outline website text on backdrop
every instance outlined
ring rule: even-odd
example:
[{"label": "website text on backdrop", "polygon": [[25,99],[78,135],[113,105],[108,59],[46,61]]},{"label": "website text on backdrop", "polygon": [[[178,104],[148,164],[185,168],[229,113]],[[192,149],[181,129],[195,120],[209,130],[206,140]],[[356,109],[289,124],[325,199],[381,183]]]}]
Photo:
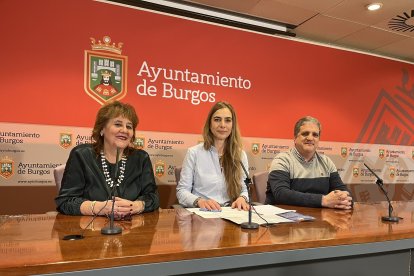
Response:
[{"label": "website text on backdrop", "polygon": [[196,207],[203,208],[207,210],[221,210],[221,206],[228,206],[248,211],[249,203],[247,187],[243,183],[243,172],[240,164],[243,163],[246,168],[248,167],[247,155],[242,149],[241,137],[238,125],[236,113],[232,105],[226,102],[217,102],[210,110],[205,122],[203,132],[203,136],[204,142],[189,148],[184,159],[179,182],[176,189],[177,197],[179,204],[185,207]]},{"label": "website text on backdrop", "polygon": [[351,209],[353,204],[351,195],[347,187],[342,181],[334,164],[328,156],[318,153],[316,150],[318,146],[322,128],[320,123],[317,119],[310,116],[306,116],[298,120],[294,127],[294,146],[290,151],[279,153],[274,159],[271,164],[266,193],[266,204],[283,204],[313,207],[323,207],[345,209]]}]

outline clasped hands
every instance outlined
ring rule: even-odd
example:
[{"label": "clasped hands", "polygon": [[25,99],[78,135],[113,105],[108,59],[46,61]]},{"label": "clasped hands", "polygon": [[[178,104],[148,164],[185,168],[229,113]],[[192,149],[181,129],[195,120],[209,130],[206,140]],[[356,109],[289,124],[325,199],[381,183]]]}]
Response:
[{"label": "clasped hands", "polygon": [[[114,208],[114,219],[121,220],[129,217],[132,215],[141,213],[144,209],[144,205],[143,201],[132,201],[118,197],[115,197]],[[109,215],[112,211],[112,199],[107,201],[97,202],[94,207],[94,212],[98,215]]]},{"label": "clasped hands", "polygon": [[349,192],[345,191],[336,190],[332,191],[328,194],[322,196],[322,206],[325,207],[332,208],[343,209],[347,210],[352,208],[352,198],[349,193]]},{"label": "clasped hands", "polygon": [[[221,207],[219,203],[214,200],[210,199],[200,199],[198,202],[198,207],[207,209],[208,210],[221,210]],[[240,196],[231,204],[231,208],[236,208],[239,210],[243,210],[247,211],[249,209],[249,205],[246,201],[244,197]]]}]

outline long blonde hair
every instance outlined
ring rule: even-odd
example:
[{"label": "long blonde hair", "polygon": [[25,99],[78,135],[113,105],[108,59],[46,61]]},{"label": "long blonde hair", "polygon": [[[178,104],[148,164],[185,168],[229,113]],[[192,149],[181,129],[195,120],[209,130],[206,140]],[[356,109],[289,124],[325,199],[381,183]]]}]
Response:
[{"label": "long blonde hair", "polygon": [[230,135],[225,141],[222,159],[221,158],[227,189],[227,194],[232,201],[236,200],[240,195],[242,188],[240,181],[242,174],[241,162],[242,146],[240,133],[236,114],[234,108],[228,102],[217,102],[211,109],[205,122],[203,131],[204,147],[208,151],[214,144],[214,136],[210,129],[211,121],[213,115],[218,109],[228,108],[232,115],[232,129]]}]

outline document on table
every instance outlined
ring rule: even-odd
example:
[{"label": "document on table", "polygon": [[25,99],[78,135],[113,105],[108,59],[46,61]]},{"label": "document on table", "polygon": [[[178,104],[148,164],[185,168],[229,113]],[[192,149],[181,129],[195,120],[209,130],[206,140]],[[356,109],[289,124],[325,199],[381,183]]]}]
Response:
[{"label": "document on table", "polygon": [[[277,223],[290,222],[294,221],[278,216],[278,214],[295,211],[296,210],[288,210],[284,209],[271,205],[260,205],[252,207],[256,210],[252,210],[252,221],[259,224],[263,224],[267,222],[272,224]],[[240,224],[248,221],[248,211],[233,209],[230,207],[222,207],[222,211],[204,211],[199,208],[187,208],[187,210],[196,214],[204,218],[220,218],[224,219],[229,220],[235,223]],[[267,221],[265,221],[256,214],[258,213]]]}]

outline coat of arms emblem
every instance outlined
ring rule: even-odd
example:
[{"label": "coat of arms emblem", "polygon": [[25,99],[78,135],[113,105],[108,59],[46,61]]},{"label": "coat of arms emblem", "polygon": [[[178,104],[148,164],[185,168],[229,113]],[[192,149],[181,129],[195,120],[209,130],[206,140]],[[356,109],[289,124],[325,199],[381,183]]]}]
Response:
[{"label": "coat of arms emblem", "polygon": [[133,142],[134,147],[137,149],[143,149],[145,146],[145,137],[139,136],[138,137],[137,136]]},{"label": "coat of arms emblem", "polygon": [[254,155],[257,155],[260,151],[260,144],[258,143],[252,143],[251,146],[251,150]]},{"label": "coat of arms emblem", "polygon": [[347,157],[348,153],[348,148],[346,147],[341,147],[341,155],[343,158]]},{"label": "coat of arms emblem", "polygon": [[358,177],[359,175],[359,167],[353,167],[352,172],[352,173],[354,177]]},{"label": "coat of arms emblem", "polygon": [[155,175],[158,177],[162,177],[165,173],[165,169],[166,167],[165,162],[161,161],[157,161],[155,164]]},{"label": "coat of arms emblem", "polygon": [[394,178],[396,174],[396,168],[392,166],[389,168],[389,174],[390,178]]},{"label": "coat of arms emblem", "polygon": [[385,149],[379,149],[379,158],[382,159],[385,157]]},{"label": "coat of arms emblem", "polygon": [[66,149],[72,145],[72,134],[68,133],[60,133],[60,140],[59,142],[60,146]]},{"label": "coat of arms emblem", "polygon": [[102,41],[100,40],[96,41],[95,38],[91,38],[91,46],[92,50],[85,50],[85,77],[84,86],[86,93],[101,104],[105,104],[107,101],[123,99],[127,92],[126,88],[127,66],[127,56],[121,55],[123,43],[118,43],[118,46],[114,43],[111,44],[111,38],[108,36],[104,36]]},{"label": "coat of arms emblem", "polygon": [[6,156],[0,160],[0,174],[3,178],[7,179],[11,177],[14,173],[14,162],[10,158]]}]

